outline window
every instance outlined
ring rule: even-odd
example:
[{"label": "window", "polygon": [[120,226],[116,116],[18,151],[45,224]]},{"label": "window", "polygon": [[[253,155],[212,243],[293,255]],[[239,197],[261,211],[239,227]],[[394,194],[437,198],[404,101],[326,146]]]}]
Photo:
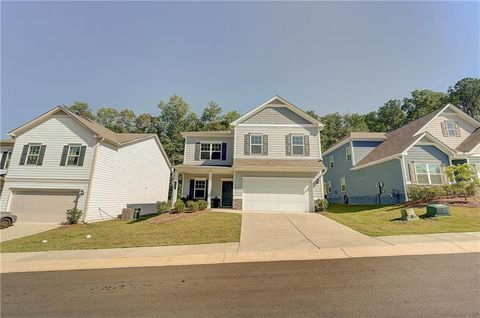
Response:
[{"label": "window", "polygon": [[7,151],[9,152],[6,152],[5,162],[3,167],[0,167],[2,169],[8,169],[9,164],[11,159],[12,152],[11,151]]},{"label": "window", "polygon": [[38,161],[41,147],[40,145],[29,145],[26,162],[27,165],[36,165]]},{"label": "window", "polygon": [[77,166],[79,161],[80,153],[81,146],[77,145],[69,145],[67,156],[67,161],[66,165],[69,166]]},{"label": "window", "polygon": [[446,121],[442,124],[444,124],[444,135],[446,136],[450,136],[454,137],[458,135],[459,137],[459,132],[456,123],[451,121]]},{"label": "window", "polygon": [[440,164],[432,163],[416,163],[415,166],[417,181],[420,184],[442,184],[442,174]]},{"label": "window", "polygon": [[203,160],[220,160],[221,158],[222,143],[202,143],[201,146],[201,151],[200,158]]},{"label": "window", "polygon": [[250,153],[253,154],[262,154],[263,152],[263,150],[262,135],[251,135],[250,138],[250,148],[251,146]]},{"label": "window", "polygon": [[292,150],[292,154],[295,155],[304,155],[304,136],[302,135],[292,135],[291,138]]},{"label": "window", "polygon": [[352,159],[352,151],[351,146],[348,146],[346,149],[346,159],[347,161],[351,161]]},{"label": "window", "polygon": [[345,177],[341,177],[343,178],[340,178],[340,188],[341,192],[346,192],[346,182]]},{"label": "window", "polygon": [[330,179],[327,183],[327,191],[328,193],[332,193],[332,185]]},{"label": "window", "polygon": [[206,182],[206,180],[198,179],[196,179],[194,185],[194,198],[197,199],[201,199],[205,198]]},{"label": "window", "polygon": [[334,158],[332,154],[330,157],[329,155],[329,164],[330,168],[333,168],[334,166]]}]

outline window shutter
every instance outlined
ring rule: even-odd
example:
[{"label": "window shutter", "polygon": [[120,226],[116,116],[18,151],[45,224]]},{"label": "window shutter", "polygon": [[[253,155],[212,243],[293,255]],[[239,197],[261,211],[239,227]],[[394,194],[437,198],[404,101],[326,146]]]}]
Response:
[{"label": "window shutter", "polygon": [[305,156],[309,156],[310,154],[309,139],[309,135],[305,135],[304,138],[304,154]]},{"label": "window shutter", "polygon": [[460,137],[461,136],[460,129],[458,122],[455,122],[455,135],[456,137]]},{"label": "window shutter", "polygon": [[189,195],[189,199],[193,199],[194,197],[194,191],[195,181],[194,179],[190,179]]},{"label": "window shutter", "polygon": [[245,136],[244,134],[244,155],[250,155],[250,134],[246,134]]},{"label": "window shutter", "polygon": [[262,136],[263,150],[263,156],[267,156],[268,154],[268,135],[264,135]]},{"label": "window shutter", "polygon": [[204,192],[205,196],[205,200],[207,200],[208,196],[208,185],[209,183],[207,179],[205,183],[205,188]]},{"label": "window shutter", "polygon": [[195,148],[194,159],[196,161],[200,160],[200,150],[201,144],[200,142],[196,142],[195,144]]},{"label": "window shutter", "polygon": [[86,150],[86,146],[82,146],[80,151],[78,163],[78,166],[83,166],[84,161],[85,157]]},{"label": "window shutter", "polygon": [[442,122],[441,125],[442,132],[444,137],[447,137],[448,136],[448,132],[446,127],[446,123],[444,122]]},{"label": "window shutter", "polygon": [[416,184],[417,182],[416,173],[415,164],[413,163],[409,163],[408,165],[410,177],[410,180],[412,184]]},{"label": "window shutter", "polygon": [[37,166],[41,166],[43,164],[44,154],[45,156],[46,145],[41,145],[38,159],[37,164]]},{"label": "window shutter", "polygon": [[2,154],[2,156],[0,164],[0,169],[4,169],[6,160],[8,153],[9,152],[5,151]]},{"label": "window shutter", "polygon": [[226,159],[227,151],[227,143],[222,143],[222,147],[221,160],[225,161],[227,158]]},{"label": "window shutter", "polygon": [[63,146],[62,154],[61,157],[60,166],[65,166],[66,164],[66,162],[68,151],[69,146],[68,145],[64,145],[66,146]]},{"label": "window shutter", "polygon": [[449,182],[447,175],[447,166],[443,164],[442,164],[440,168],[441,168],[441,172],[442,184],[448,184]]},{"label": "window shutter", "polygon": [[285,147],[286,145],[285,151],[287,156],[291,156],[291,134],[286,136],[285,137]]},{"label": "window shutter", "polygon": [[22,153],[20,159],[19,165],[24,165],[26,160],[28,149],[29,145],[24,145],[23,148]]}]

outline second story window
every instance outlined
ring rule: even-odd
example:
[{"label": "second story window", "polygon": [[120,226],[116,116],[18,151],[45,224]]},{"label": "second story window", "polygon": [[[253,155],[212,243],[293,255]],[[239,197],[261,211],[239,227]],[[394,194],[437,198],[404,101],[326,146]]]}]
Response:
[{"label": "second story window", "polygon": [[348,146],[346,149],[346,160],[348,161],[352,161],[352,150],[351,146]]},{"label": "second story window", "polygon": [[77,166],[79,161],[81,146],[79,145],[70,145],[68,151],[67,162],[67,166]]},{"label": "second story window", "polygon": [[260,155],[263,154],[263,148],[262,135],[253,135],[253,133],[250,137],[250,153],[252,154],[256,154]]},{"label": "second story window", "polygon": [[444,136],[447,137],[460,137],[460,131],[458,123],[451,121],[444,121],[442,124],[442,131]]},{"label": "second story window", "polygon": [[8,169],[8,168],[10,161],[12,153],[11,151],[4,151],[2,155],[0,169]]},{"label": "second story window", "polygon": [[329,164],[330,168],[333,168],[334,166],[334,158],[332,154],[329,158]]},{"label": "second story window", "polygon": [[28,151],[27,153],[26,164],[29,165],[37,165],[39,157],[40,157],[40,151],[41,145],[29,145]]},{"label": "second story window", "polygon": [[222,144],[220,143],[202,143],[201,145],[201,149],[200,158],[203,160],[220,160],[221,158]]},{"label": "second story window", "polygon": [[292,154],[295,155],[304,155],[305,146],[304,143],[304,136],[302,135],[293,135],[291,136],[292,140]]}]

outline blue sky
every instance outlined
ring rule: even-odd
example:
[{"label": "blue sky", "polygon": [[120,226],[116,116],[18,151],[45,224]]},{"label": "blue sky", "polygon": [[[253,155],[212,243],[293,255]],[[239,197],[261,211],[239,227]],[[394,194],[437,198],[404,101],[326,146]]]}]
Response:
[{"label": "blue sky", "polygon": [[157,103],[174,94],[182,95],[196,112],[200,112],[208,101],[215,100],[226,110],[236,109],[242,113],[278,94],[306,110],[311,109],[320,114],[332,112],[367,112],[375,109],[389,99],[407,96],[412,89],[423,88],[444,91],[461,78],[480,75],[479,24],[479,2],[337,2],[246,2],[242,3],[210,2],[1,2],[1,132],[3,137],[6,132],[57,105],[79,100],[87,102],[94,108],[109,106],[118,108],[129,107],[137,113],[158,113]]}]

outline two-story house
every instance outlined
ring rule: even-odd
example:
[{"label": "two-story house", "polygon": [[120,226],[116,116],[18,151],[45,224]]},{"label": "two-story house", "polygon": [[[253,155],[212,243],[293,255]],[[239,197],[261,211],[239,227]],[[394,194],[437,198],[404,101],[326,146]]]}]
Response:
[{"label": "two-story house", "polygon": [[15,129],[8,134],[16,141],[10,154],[1,157],[9,161],[8,172],[0,199],[0,210],[12,212],[18,216],[18,221],[61,222],[65,220],[65,210],[75,207],[84,211],[83,221],[103,220],[116,217],[127,206],[142,208],[141,214],[155,212],[155,202],[167,200],[170,180],[171,166],[157,136],[153,134],[140,134],[116,133],[91,120],[73,113],[62,107],[56,107],[50,111]]},{"label": "two-story house", "polygon": [[422,117],[398,129],[388,133],[353,132],[342,140],[324,152],[324,156],[328,171],[325,175],[325,190],[328,200],[335,203],[364,204],[383,204],[400,203],[408,200],[408,193],[407,188],[411,185],[434,185],[445,184],[449,182],[445,172],[446,166],[468,163],[480,173],[480,123],[463,112],[455,106],[449,104],[444,107]]},{"label": "two-story house", "polygon": [[320,133],[323,128],[322,124],[299,108],[277,95],[232,123],[229,131],[184,132],[185,144],[184,162],[174,167],[174,192],[173,197],[177,197],[177,187],[179,175],[182,175],[183,184],[181,196],[190,199],[206,199],[211,206],[212,199],[219,200],[221,206],[246,211],[314,211],[314,199],[323,198],[322,177],[324,170],[320,142]]},{"label": "two-story house", "polygon": [[7,139],[5,140],[0,140],[0,192],[0,196],[2,191],[6,174],[9,166],[14,143],[14,139]]}]

